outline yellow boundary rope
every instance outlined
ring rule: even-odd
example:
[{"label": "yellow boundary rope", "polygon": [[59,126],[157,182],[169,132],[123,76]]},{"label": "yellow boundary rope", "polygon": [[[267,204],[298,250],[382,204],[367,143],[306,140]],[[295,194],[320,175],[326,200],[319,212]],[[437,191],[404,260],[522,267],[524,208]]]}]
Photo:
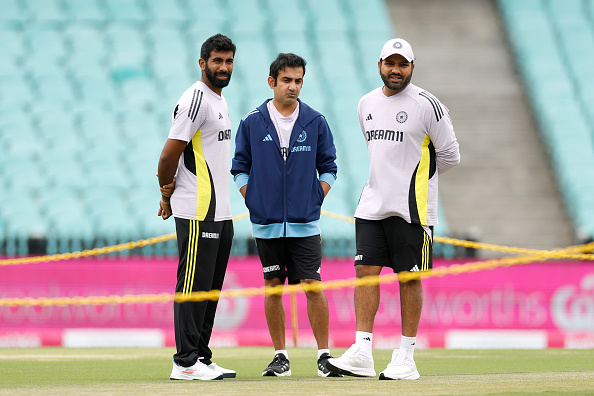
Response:
[{"label": "yellow boundary rope", "polygon": [[[176,234],[173,233],[164,235],[116,245],[74,252],[42,256],[7,259],[0,260],[0,266],[27,264],[45,262],[61,261],[80,258],[89,257],[138,248],[174,239],[176,238]],[[562,258],[569,259],[590,260],[594,259],[591,255],[579,255],[573,254],[566,249],[562,249],[553,251],[547,251],[495,245],[469,241],[446,237],[434,236],[434,241],[436,242],[469,248],[488,250],[519,254],[533,254],[540,255],[545,254],[550,258]],[[321,213],[327,216],[354,223],[354,218],[345,216],[322,210]],[[233,218],[234,221],[247,217],[248,212]]]},{"label": "yellow boundary rope", "polygon": [[[436,268],[430,271],[416,272],[403,272],[396,274],[388,274],[376,277],[357,278],[303,284],[301,290],[294,288],[286,288],[282,285],[274,287],[249,288],[223,291],[213,290],[206,292],[194,292],[189,295],[180,293],[173,294],[169,293],[137,295],[77,297],[35,298],[24,298],[0,299],[0,306],[41,306],[92,305],[154,303],[214,300],[222,298],[232,298],[261,296],[269,294],[287,294],[296,290],[302,292],[328,290],[393,283],[397,281],[404,282],[416,279],[461,274],[542,261],[552,258],[559,258],[589,260],[594,260],[594,255],[578,253],[594,252],[594,243],[550,251],[517,248],[485,244],[437,236],[433,239],[439,242],[461,246],[524,254],[523,256],[509,257]],[[65,260],[73,258],[86,257],[134,248],[169,240],[175,238],[175,233],[166,235],[118,245],[79,252],[68,253],[48,256],[5,260],[0,261],[0,265],[29,264],[27,263]],[[355,219],[323,211],[322,214],[353,222]],[[248,215],[244,214],[235,218],[237,220]]]},{"label": "yellow boundary rope", "polygon": [[[73,252],[59,254],[40,256],[9,259],[0,260],[0,266],[9,265],[15,265],[59,261],[88,257],[100,255],[138,248],[163,242],[177,238],[176,237],[176,233],[174,233],[164,235],[116,245],[93,249]],[[248,216],[248,212],[235,217],[232,220],[239,220]]]},{"label": "yellow boundary rope", "polygon": [[[332,290],[360,286],[368,286],[380,284],[389,284],[397,281],[404,282],[416,279],[434,277],[440,277],[480,271],[547,260],[549,257],[548,253],[567,251],[578,252],[592,251],[594,247],[594,242],[586,245],[576,246],[562,250],[539,254],[488,260],[463,264],[456,264],[446,267],[439,267],[430,271],[418,272],[403,272],[396,274],[392,273],[376,277],[354,278],[306,284],[302,284],[302,288],[286,288],[282,285],[271,287],[256,287],[221,291],[215,290],[204,292],[194,292],[189,295],[181,293],[171,294],[167,293],[138,295],[81,297],[31,298],[17,298],[0,300],[0,306],[40,306],[93,305],[116,304],[159,303],[193,301],[216,300],[222,298],[234,299],[232,298],[263,296],[269,294],[287,294],[293,291],[305,292],[310,291]],[[593,255],[587,255],[591,261]]]}]

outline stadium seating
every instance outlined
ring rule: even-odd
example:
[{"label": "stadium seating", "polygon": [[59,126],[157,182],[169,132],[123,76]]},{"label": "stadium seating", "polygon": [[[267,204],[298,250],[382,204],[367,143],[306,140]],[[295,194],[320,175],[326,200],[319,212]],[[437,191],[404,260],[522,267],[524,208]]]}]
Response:
[{"label": "stadium seating", "polygon": [[594,0],[528,0],[524,1],[500,0],[498,2],[518,68],[522,76],[556,175],[565,206],[576,228],[582,228],[594,236],[594,219],[592,208],[594,200],[594,113],[592,104],[594,85]]},{"label": "stadium seating", "polygon": [[[309,61],[301,98],[328,117],[338,150],[339,177],[324,205],[325,210],[352,217],[361,190],[367,178],[368,160],[356,114],[357,102],[362,95],[379,84],[375,69],[380,43],[394,35],[383,0],[326,0],[319,2],[295,0],[196,1],[190,0],[0,0],[0,182],[10,194],[0,193],[0,255],[27,254],[29,236],[41,234],[47,238],[47,254],[96,247],[175,232],[173,221],[164,221],[156,216],[158,193],[155,175],[158,159],[169,130],[173,108],[182,91],[200,77],[198,61],[201,42],[218,31],[231,36],[238,46],[232,83],[223,91],[229,102],[233,131],[243,116],[273,94],[267,84],[268,67],[278,52],[296,52]],[[354,255],[354,226],[336,218],[323,217],[324,255]],[[249,219],[236,221],[233,254],[242,255],[253,251]],[[148,255],[176,254],[175,240],[137,250]],[[248,212],[240,194],[232,188],[233,215]],[[437,233],[448,234],[444,218]],[[567,40],[572,43],[571,31],[566,32]]]}]

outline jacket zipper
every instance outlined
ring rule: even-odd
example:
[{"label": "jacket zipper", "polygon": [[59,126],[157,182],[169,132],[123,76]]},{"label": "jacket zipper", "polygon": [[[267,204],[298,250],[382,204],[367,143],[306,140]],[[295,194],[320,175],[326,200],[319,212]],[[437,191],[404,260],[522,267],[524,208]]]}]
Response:
[{"label": "jacket zipper", "polygon": [[[287,173],[286,164],[286,157],[285,159],[283,155],[283,236],[286,237],[287,220],[286,197],[286,171]],[[288,159],[288,154],[287,157]]]}]

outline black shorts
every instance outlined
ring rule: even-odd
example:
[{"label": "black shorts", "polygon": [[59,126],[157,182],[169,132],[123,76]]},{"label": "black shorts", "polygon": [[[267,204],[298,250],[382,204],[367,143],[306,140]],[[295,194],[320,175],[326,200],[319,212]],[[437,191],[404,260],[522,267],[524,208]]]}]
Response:
[{"label": "black shorts", "polygon": [[409,271],[426,271],[432,268],[432,242],[433,226],[428,227],[431,235],[428,234],[424,227],[418,224],[412,224],[397,216],[393,216],[382,220],[368,220],[356,218],[356,248],[355,265],[370,265],[388,267],[392,268],[394,272]]},{"label": "black shorts", "polygon": [[303,279],[308,279],[321,280],[320,272],[322,255],[321,250],[321,238],[319,234],[314,236],[293,238],[256,239],[257,250],[263,267],[264,279],[280,278],[283,283],[288,276],[289,284],[298,284]]}]

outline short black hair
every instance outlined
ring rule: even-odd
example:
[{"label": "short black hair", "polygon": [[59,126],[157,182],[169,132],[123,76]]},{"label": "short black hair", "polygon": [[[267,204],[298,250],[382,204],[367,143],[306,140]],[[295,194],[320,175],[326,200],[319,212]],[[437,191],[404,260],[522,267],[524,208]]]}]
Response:
[{"label": "short black hair", "polygon": [[306,60],[301,57],[292,53],[280,53],[270,66],[270,71],[268,75],[273,77],[276,85],[277,80],[279,72],[287,67],[302,67],[304,75],[305,73]]},{"label": "short black hair", "polygon": [[207,62],[213,51],[232,51],[234,56],[236,51],[236,46],[230,38],[219,33],[209,38],[202,44],[200,57]]}]

